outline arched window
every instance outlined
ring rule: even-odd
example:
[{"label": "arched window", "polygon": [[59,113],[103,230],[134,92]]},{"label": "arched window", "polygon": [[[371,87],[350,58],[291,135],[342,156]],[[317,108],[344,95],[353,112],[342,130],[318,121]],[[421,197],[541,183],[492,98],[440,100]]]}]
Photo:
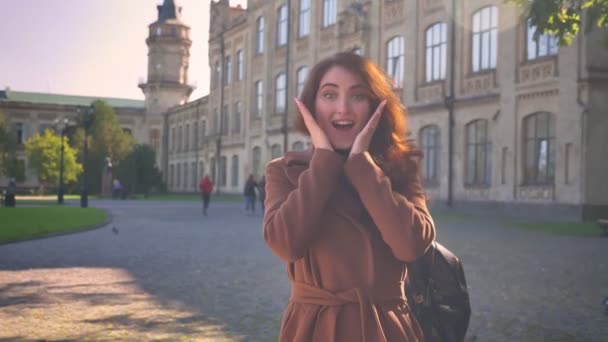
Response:
[{"label": "arched window", "polygon": [[239,81],[243,79],[244,71],[244,55],[242,50],[238,50],[237,53],[237,81]]},{"label": "arched window", "polygon": [[263,81],[259,80],[255,82],[255,117],[257,118],[261,118],[263,112],[264,104],[264,96]]},{"label": "arched window", "polygon": [[300,96],[305,84],[306,79],[309,71],[307,66],[301,66],[297,71],[297,94],[298,98]]},{"label": "arched window", "polygon": [[278,17],[277,26],[277,46],[281,47],[287,44],[288,37],[287,33],[288,29],[288,13],[286,5],[282,5],[278,10],[277,17]]},{"label": "arched window", "polygon": [[264,30],[265,32],[264,23],[264,17],[260,17],[257,19],[256,28],[256,51],[259,55],[260,54],[264,52]]},{"label": "arched window", "polygon": [[472,68],[473,72],[491,69],[496,67],[497,54],[498,10],[496,6],[490,6],[481,9],[473,14],[472,23]]},{"label": "arched window", "polygon": [[234,111],[233,128],[232,132],[238,134],[240,133],[241,129],[241,111],[242,111],[241,107],[241,102],[237,101],[234,106]]},{"label": "arched window", "polygon": [[275,159],[281,157],[282,153],[281,145],[277,144],[273,144],[271,148],[271,159]]},{"label": "arched window", "polygon": [[447,56],[447,27],[446,23],[437,23],[427,28],[426,33],[426,81],[428,82],[445,79],[446,74]]},{"label": "arched window", "polygon": [[388,75],[392,78],[393,82],[395,88],[401,88],[403,85],[404,57],[404,37],[398,36],[389,40],[386,46],[386,54],[387,58],[386,65]]},{"label": "arched window", "polygon": [[554,34],[545,33],[541,33],[536,41],[534,38],[537,28],[532,24],[530,18],[527,21],[527,59],[532,60],[546,56],[557,55],[559,51],[558,40]]},{"label": "arched window", "polygon": [[253,164],[252,162],[253,169],[253,173],[257,180],[261,175],[262,173],[261,166],[261,149],[259,146],[255,146],[252,151],[252,158]]},{"label": "arched window", "polygon": [[224,85],[230,84],[231,82],[232,67],[231,60],[231,56],[226,56],[225,59],[225,63],[224,70],[225,68],[224,79]]},{"label": "arched window", "polygon": [[439,181],[439,159],[440,137],[439,128],[435,125],[424,126],[420,131],[420,142],[423,153],[422,178],[425,183],[437,184]]},{"label": "arched window", "polygon": [[219,169],[220,174],[220,185],[222,186],[226,186],[227,182],[227,159],[225,156],[221,156],[220,159],[220,166],[219,164],[220,170]]},{"label": "arched window", "polygon": [[231,168],[232,172],[231,173],[231,184],[234,188],[234,186],[238,186],[238,180],[239,164],[239,160],[237,155],[233,155],[231,159]]},{"label": "arched window", "polygon": [[526,184],[553,184],[555,175],[555,120],[553,114],[546,112],[540,112],[529,115],[524,120],[524,161],[525,159],[524,178]]},{"label": "arched window", "polygon": [[304,146],[303,142],[297,141],[292,144],[292,150],[295,151],[302,151],[304,150]]},{"label": "arched window", "polygon": [[323,0],[323,23],[322,21],[323,28],[327,28],[327,27],[336,23],[337,13],[337,5],[336,0]]},{"label": "arched window", "polygon": [[298,37],[301,38],[309,35],[310,31],[310,9],[311,5],[310,0],[300,0],[299,7],[299,24]]},{"label": "arched window", "polygon": [[280,73],[276,78],[275,83],[275,113],[282,113],[285,111],[286,103],[286,77],[284,73]]},{"label": "arched window", "polygon": [[479,119],[471,122],[466,125],[466,185],[491,185],[491,143],[488,134],[488,121],[484,119]]}]

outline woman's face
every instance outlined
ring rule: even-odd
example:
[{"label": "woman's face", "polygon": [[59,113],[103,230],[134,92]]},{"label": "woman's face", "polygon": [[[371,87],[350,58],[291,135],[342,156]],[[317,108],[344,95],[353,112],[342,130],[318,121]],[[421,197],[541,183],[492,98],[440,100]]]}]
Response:
[{"label": "woman's face", "polygon": [[315,100],[315,113],[316,121],[327,136],[334,149],[350,149],[357,135],[365,126],[371,114],[371,103],[369,90],[359,76],[340,66],[332,66],[321,79]]}]

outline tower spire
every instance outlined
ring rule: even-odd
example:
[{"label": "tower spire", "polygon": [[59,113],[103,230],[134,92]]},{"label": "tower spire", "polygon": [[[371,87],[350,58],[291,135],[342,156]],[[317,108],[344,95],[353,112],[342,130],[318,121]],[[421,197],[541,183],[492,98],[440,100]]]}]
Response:
[{"label": "tower spire", "polygon": [[181,6],[177,7],[174,0],[164,0],[163,4],[157,6],[158,12],[158,22],[163,22],[167,20],[172,19],[180,20],[181,12]]}]

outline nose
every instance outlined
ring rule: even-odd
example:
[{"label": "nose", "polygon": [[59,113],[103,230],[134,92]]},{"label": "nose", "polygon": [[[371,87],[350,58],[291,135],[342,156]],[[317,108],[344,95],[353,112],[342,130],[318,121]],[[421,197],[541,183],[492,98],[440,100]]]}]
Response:
[{"label": "nose", "polygon": [[336,113],[344,114],[348,113],[349,109],[349,105],[348,100],[346,96],[342,96],[338,98],[335,103],[336,107]]}]

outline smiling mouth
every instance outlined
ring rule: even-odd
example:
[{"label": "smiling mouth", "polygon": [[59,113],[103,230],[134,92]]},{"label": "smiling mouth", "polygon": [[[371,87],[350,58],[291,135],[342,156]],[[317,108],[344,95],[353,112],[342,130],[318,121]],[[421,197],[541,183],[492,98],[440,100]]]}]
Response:
[{"label": "smiling mouth", "polygon": [[337,121],[332,121],[332,126],[337,129],[340,130],[348,130],[354,127],[354,122],[350,120],[335,120]]}]

